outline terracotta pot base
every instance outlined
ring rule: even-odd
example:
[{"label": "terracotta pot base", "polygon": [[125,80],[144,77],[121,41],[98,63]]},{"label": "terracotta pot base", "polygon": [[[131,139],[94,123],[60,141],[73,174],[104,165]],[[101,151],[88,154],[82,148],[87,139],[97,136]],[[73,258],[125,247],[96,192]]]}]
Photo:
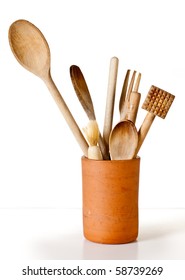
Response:
[{"label": "terracotta pot base", "polygon": [[119,244],[128,243],[136,240],[138,235],[138,201],[139,179],[140,158],[130,160],[112,161],[106,160],[102,161],[90,160],[84,157],[82,159],[82,176],[83,198],[83,223],[84,237],[89,240],[94,242],[108,244]]}]

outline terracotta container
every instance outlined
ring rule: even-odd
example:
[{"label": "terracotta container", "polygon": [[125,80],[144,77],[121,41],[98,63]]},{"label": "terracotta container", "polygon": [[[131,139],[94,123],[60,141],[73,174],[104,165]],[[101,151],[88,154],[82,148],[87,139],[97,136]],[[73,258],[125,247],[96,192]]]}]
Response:
[{"label": "terracotta container", "polygon": [[135,241],[138,235],[138,200],[139,180],[140,158],[138,158],[131,160],[104,160],[100,161],[87,159],[86,157],[82,157],[82,176],[83,198],[83,229],[85,238],[93,242],[109,244],[121,244]]}]

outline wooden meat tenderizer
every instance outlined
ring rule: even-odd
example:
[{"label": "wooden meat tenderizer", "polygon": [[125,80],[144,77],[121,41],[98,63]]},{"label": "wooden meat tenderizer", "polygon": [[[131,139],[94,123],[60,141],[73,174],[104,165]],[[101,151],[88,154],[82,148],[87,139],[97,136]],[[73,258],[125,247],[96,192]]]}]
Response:
[{"label": "wooden meat tenderizer", "polygon": [[139,137],[138,141],[138,145],[136,154],[136,156],[138,152],[150,128],[156,116],[158,116],[164,119],[166,116],[170,108],[175,97],[175,96],[153,85],[152,85],[144,102],[142,106],[142,109],[144,109],[148,111],[148,112],[138,132],[138,137]]},{"label": "wooden meat tenderizer", "polygon": [[99,147],[97,144],[99,139],[99,135],[100,135],[97,122],[96,120],[90,120],[88,124],[85,128],[83,128],[84,133],[88,142],[89,142],[88,154],[88,158],[90,159],[99,160],[103,160],[103,157]]}]

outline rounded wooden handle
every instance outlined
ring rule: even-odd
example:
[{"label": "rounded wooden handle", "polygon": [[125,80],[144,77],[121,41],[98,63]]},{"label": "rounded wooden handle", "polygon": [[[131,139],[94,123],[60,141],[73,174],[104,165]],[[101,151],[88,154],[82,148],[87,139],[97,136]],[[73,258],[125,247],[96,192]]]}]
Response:
[{"label": "rounded wooden handle", "polygon": [[82,133],[73,117],[66,104],[57,88],[52,79],[50,75],[49,75],[47,79],[45,80],[44,81],[60,110],[63,115],[63,116],[71,130],[81,148],[83,152],[86,157],[88,156],[88,144],[85,139]]},{"label": "rounded wooden handle", "polygon": [[127,103],[126,118],[127,119],[133,122],[134,124],[136,121],[136,119],[139,105],[141,96],[141,94],[137,92],[132,92],[129,100]]},{"label": "rounded wooden handle", "polygon": [[152,113],[148,112],[138,132],[138,144],[136,152],[135,156],[136,155],[137,155],[143,143],[150,128],[155,118],[155,115]]},{"label": "rounded wooden handle", "polygon": [[103,159],[102,155],[98,146],[89,146],[88,151],[88,158],[90,159],[99,160],[103,160]]},{"label": "rounded wooden handle", "polygon": [[103,138],[101,134],[99,132],[99,137],[98,141],[99,147],[103,157],[103,159],[107,160],[110,159],[108,147],[106,146]]},{"label": "rounded wooden handle", "polygon": [[118,64],[119,61],[117,57],[113,57],[110,62],[109,73],[108,85],[107,96],[105,114],[104,122],[103,137],[106,145],[108,148],[109,143],[109,139],[110,133],[112,129],[113,115],[114,109],[115,95],[117,78]]}]

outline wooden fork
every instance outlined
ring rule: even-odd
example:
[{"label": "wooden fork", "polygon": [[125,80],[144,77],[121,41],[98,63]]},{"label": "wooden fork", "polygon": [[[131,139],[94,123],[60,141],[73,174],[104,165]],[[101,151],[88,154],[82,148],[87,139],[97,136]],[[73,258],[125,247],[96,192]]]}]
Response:
[{"label": "wooden fork", "polygon": [[137,115],[139,105],[140,101],[141,95],[138,91],[140,83],[141,77],[141,73],[138,73],[137,78],[136,77],[136,72],[134,69],[131,79],[129,84],[129,82],[130,70],[127,70],[127,71],[123,85],[119,104],[120,118],[122,120],[126,119],[131,121],[134,123],[135,123]]}]

